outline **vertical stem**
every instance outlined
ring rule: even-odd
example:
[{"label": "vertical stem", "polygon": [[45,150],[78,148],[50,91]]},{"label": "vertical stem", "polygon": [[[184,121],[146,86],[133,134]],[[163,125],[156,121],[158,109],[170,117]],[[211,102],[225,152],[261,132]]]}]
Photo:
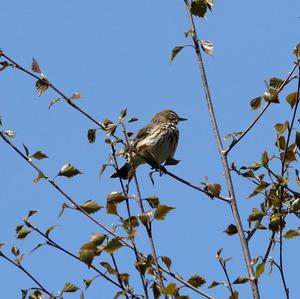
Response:
[{"label": "vertical stem", "polygon": [[223,146],[217,122],[210,93],[207,79],[199,44],[197,35],[196,28],[192,14],[190,8],[190,4],[188,0],[184,0],[187,11],[188,14],[192,32],[192,38],[194,43],[197,60],[200,73],[204,89],[208,110],[212,124],[215,137],[222,162],[229,194],[232,213],[237,227],[241,245],[246,265],[250,279],[252,290],[253,298],[258,299],[260,298],[257,280],[255,276],[253,268],[251,264],[251,258],[247,240],[244,234],[244,231],[239,212],[237,205],[235,193],[227,157],[226,152],[224,152]]},{"label": "vertical stem", "polygon": [[[130,231],[131,229],[132,231],[131,218],[131,214],[129,202],[128,197],[128,193],[125,187],[121,178],[119,176],[119,181],[123,192],[126,197],[126,204],[129,220]],[[145,297],[145,299],[147,299],[149,298],[146,281],[145,280],[145,276],[139,271],[137,272],[139,272],[143,288]],[[113,144],[111,144],[112,154],[112,155],[116,170],[117,172],[119,169],[118,162],[116,158],[116,153],[115,148]],[[134,241],[134,238],[130,239],[132,244],[133,250],[135,254],[136,260],[138,263],[140,260],[140,258],[137,250],[136,245]]]}]

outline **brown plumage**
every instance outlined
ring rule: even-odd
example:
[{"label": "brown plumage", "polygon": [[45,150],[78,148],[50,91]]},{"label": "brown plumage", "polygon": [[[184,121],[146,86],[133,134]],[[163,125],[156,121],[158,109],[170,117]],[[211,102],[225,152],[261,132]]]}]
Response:
[{"label": "brown plumage", "polygon": [[126,163],[116,172],[110,177],[114,178],[119,177],[123,179],[129,179],[132,177],[134,168],[136,168],[140,165],[149,162],[152,166],[160,165],[164,162],[172,160],[175,153],[179,137],[179,131],[177,127],[178,122],[182,121],[187,119],[179,117],[173,110],[164,110],[157,113],[153,118],[150,123],[140,130],[137,134],[132,143],[134,150],[131,154],[131,159]]}]

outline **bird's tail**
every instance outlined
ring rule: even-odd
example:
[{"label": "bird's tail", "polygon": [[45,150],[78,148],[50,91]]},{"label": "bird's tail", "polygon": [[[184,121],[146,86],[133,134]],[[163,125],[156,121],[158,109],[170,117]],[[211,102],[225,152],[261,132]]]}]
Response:
[{"label": "bird's tail", "polygon": [[123,179],[128,179],[132,178],[133,174],[133,170],[131,164],[127,162],[117,171],[111,175],[111,178],[115,178],[119,177]]}]

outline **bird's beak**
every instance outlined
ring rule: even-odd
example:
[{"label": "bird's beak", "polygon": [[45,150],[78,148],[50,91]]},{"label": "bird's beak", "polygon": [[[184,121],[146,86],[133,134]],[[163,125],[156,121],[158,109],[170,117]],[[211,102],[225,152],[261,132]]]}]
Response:
[{"label": "bird's beak", "polygon": [[178,121],[184,121],[188,120],[188,119],[180,117],[179,116]]}]

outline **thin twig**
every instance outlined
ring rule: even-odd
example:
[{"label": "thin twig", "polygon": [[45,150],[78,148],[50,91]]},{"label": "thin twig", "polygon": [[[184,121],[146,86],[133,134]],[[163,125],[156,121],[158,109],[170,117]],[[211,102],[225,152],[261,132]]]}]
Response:
[{"label": "thin twig", "polygon": [[230,281],[230,279],[227,271],[225,262],[220,259],[219,258],[219,262],[221,266],[226,277],[226,278],[228,285],[231,295],[232,299],[236,299],[238,298],[235,298],[234,289],[233,291],[232,285]]},{"label": "thin twig", "polygon": [[[246,129],[239,137],[240,138],[235,139],[224,152],[227,155],[236,144],[240,142],[242,138],[246,136],[248,133],[254,126],[265,112],[269,107],[271,104],[271,102],[268,102],[260,112]],[[277,92],[278,93],[289,83],[292,76],[297,67],[297,64],[295,64],[289,73],[288,77],[286,78],[279,88]]]},{"label": "thin twig", "polygon": [[198,65],[203,85],[208,108],[209,113],[212,124],[215,137],[218,147],[219,152],[222,162],[225,176],[229,193],[231,209],[237,227],[243,253],[251,284],[253,297],[254,299],[258,299],[260,298],[258,286],[257,282],[251,261],[251,257],[247,241],[245,236],[243,227],[239,212],[235,195],[234,188],[227,158],[227,156],[224,152],[224,150],[214,110],[209,88],[208,82],[202,57],[198,38],[196,28],[193,17],[190,7],[190,3],[188,0],[184,0],[188,15],[190,23],[192,33],[192,37],[195,47],[195,51],[197,58]]},{"label": "thin twig", "polygon": [[[105,231],[115,237],[119,236],[113,231],[108,228],[102,224],[89,214],[83,209],[65,192],[54,182],[50,179],[46,179],[48,183],[52,185],[59,193],[69,201],[81,212],[93,222],[99,226]],[[196,288],[195,287],[179,277],[179,276],[173,273],[159,265],[159,269],[177,280],[194,291],[206,298],[211,299],[215,299],[203,291]],[[39,173],[44,173],[36,165],[13,144],[1,131],[0,133],[0,137],[2,137],[5,142],[33,168]],[[134,251],[134,247],[123,239],[119,239],[121,243]],[[142,253],[137,251],[138,255],[142,258],[146,258]]]},{"label": "thin twig", "polygon": [[[123,180],[119,177],[118,176],[123,193],[126,198],[126,206],[129,219],[129,222],[130,232],[132,231],[131,216],[130,206],[129,204],[128,193],[124,185]],[[148,299],[149,297],[146,283],[145,279],[145,275],[140,271],[138,271],[141,279],[145,297],[145,299]],[[119,169],[119,167],[118,162],[116,158],[116,151],[114,145],[115,144],[111,144],[112,155],[115,168],[115,169],[118,173]],[[138,263],[140,260],[140,259],[136,245],[132,237],[130,239],[132,243],[133,250],[135,254],[136,260]]]},{"label": "thin twig", "polygon": [[[1,251],[0,252],[0,257],[2,257],[8,261],[19,269],[23,272],[33,281],[39,286],[40,290],[47,294],[47,295],[52,296],[54,295],[52,294],[40,283],[38,281],[33,275],[28,272],[25,268],[14,261],[12,260],[8,257]],[[57,298],[56,296],[53,298]]]},{"label": "thin twig", "polygon": [[[163,288],[164,286],[163,280],[159,266],[158,260],[155,247],[150,224],[145,224],[145,226],[151,249],[152,254],[156,268],[157,276],[158,279],[161,287]],[[143,205],[141,193],[137,177],[136,172],[137,171],[133,170],[133,178],[135,186],[137,193],[137,197],[141,212],[141,213],[145,214],[145,210]],[[121,124],[126,143],[129,150],[130,160],[131,162],[132,160],[132,154],[130,142],[127,135],[126,128],[123,122]],[[131,166],[134,168],[134,165]]]},{"label": "thin twig", "polygon": [[[87,264],[79,257],[75,255],[60,245],[47,235],[41,231],[27,220],[25,223],[28,227],[32,229],[40,235],[45,239],[47,240],[47,243],[46,244],[55,248],[61,251],[79,261],[85,265]],[[88,267],[92,269],[102,277],[119,288],[123,290],[128,290],[121,284],[119,284],[113,280],[104,273],[97,268],[92,264]]]}]

